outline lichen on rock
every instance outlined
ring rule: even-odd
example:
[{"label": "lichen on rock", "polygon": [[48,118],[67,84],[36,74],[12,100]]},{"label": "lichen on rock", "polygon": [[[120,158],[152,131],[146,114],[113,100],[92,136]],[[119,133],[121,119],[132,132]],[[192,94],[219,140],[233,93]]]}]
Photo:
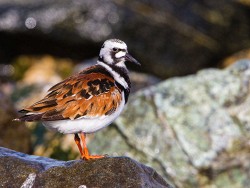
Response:
[{"label": "lichen on rock", "polygon": [[[102,148],[106,151],[112,151],[118,155],[125,154],[153,167],[164,177],[169,179],[178,187],[200,187],[205,185],[213,187],[228,187],[227,185],[238,187],[243,187],[250,184],[250,161],[249,133],[250,127],[250,112],[249,108],[250,104],[249,85],[250,77],[250,60],[242,60],[223,70],[215,69],[206,69],[201,71],[194,75],[169,79],[158,84],[142,90],[130,97],[127,107],[120,118],[118,118],[112,130],[117,132],[112,137],[108,129],[96,134],[93,142],[90,147],[95,151],[95,147],[98,142],[106,143],[110,143],[108,148]],[[109,139],[110,135],[114,141],[122,138],[119,147]]]}]

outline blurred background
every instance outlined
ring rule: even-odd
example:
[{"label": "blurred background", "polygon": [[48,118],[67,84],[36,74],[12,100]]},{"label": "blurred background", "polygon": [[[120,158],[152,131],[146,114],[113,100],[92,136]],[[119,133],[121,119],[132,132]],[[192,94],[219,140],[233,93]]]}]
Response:
[{"label": "blurred background", "polygon": [[[101,0],[0,0],[0,6],[0,146],[31,154],[45,156],[63,160],[72,160],[80,157],[73,139],[73,135],[63,135],[47,131],[40,123],[18,123],[11,120],[18,116],[17,110],[31,104],[44,96],[49,87],[70,75],[96,62],[100,47],[105,40],[111,38],[119,38],[127,43],[129,52],[142,63],[141,67],[129,67],[133,84],[132,92],[152,86],[172,77],[191,75],[202,69],[209,68],[225,68],[239,59],[250,59],[250,0],[156,0]],[[114,156],[125,155],[132,156],[133,150],[128,151],[126,146],[119,152],[114,151],[110,153],[109,144],[111,140],[104,142],[94,138],[101,134],[105,139],[105,132],[112,131],[116,134],[122,134],[114,124],[102,132],[88,137],[91,152],[105,152]],[[163,165],[157,169],[163,169],[165,178],[170,178]],[[135,158],[154,167],[154,163],[147,163],[146,159],[140,160],[135,154]],[[172,179],[175,185],[183,186],[177,183]]]}]

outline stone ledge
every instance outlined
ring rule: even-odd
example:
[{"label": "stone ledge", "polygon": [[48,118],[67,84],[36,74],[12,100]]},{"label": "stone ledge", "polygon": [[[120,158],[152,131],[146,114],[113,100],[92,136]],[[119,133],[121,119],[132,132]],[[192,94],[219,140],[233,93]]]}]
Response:
[{"label": "stone ledge", "polygon": [[132,188],[141,187],[155,187],[160,188],[166,187],[170,188],[171,187],[155,170],[127,157],[109,157],[102,159],[90,161],[75,160],[66,162],[43,157],[29,155],[1,147],[0,148],[0,186],[3,187],[67,187],[88,187],[86,188],[95,187],[134,187]]}]

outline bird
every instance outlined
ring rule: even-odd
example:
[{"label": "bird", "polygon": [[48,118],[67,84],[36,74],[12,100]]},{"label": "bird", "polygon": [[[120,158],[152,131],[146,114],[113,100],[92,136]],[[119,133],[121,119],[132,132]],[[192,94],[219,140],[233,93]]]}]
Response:
[{"label": "bird", "polygon": [[77,146],[81,156],[81,159],[86,160],[99,159],[104,157],[107,155],[91,155],[87,147],[86,140],[86,134],[93,133],[109,125],[119,116],[128,100],[130,92],[131,84],[128,70],[125,63],[141,64],[129,54],[126,43],[118,39],[109,39],[104,42],[100,50],[99,56],[96,64],[85,69],[76,74],[69,77],[53,86],[47,91],[47,95],[37,102],[19,111],[22,115],[14,120],[19,121],[27,121],[25,122],[41,121],[42,123],[47,129],[65,134],[74,134],[74,140]]}]

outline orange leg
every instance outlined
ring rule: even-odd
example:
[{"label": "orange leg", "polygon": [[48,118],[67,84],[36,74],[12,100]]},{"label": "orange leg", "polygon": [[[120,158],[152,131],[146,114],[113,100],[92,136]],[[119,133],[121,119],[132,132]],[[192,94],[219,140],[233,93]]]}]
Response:
[{"label": "orange leg", "polygon": [[[77,145],[81,155],[81,158],[84,160],[97,159],[105,157],[104,155],[90,155],[86,144],[85,137],[86,137],[85,133],[82,133],[80,134],[81,140],[78,135],[79,134],[75,134],[74,141],[75,139],[75,142]],[[82,139],[82,143],[83,147],[81,145],[81,141]]]},{"label": "orange leg", "polygon": [[75,134],[75,135],[74,139],[76,144],[77,144],[79,150],[82,158],[84,158],[84,153],[82,149],[81,142],[80,144],[81,141],[78,135],[79,134]]},{"label": "orange leg", "polygon": [[83,146],[83,150],[84,156],[81,157],[85,160],[96,159],[97,159],[105,157],[104,155],[90,155],[87,147],[85,137],[86,137],[85,133],[81,133],[80,135],[82,142]]},{"label": "orange leg", "polygon": [[82,141],[83,149],[84,154],[86,159],[89,160],[87,158],[90,156],[89,153],[86,143],[85,137],[86,139],[86,134],[85,133],[81,133],[80,136]]}]

